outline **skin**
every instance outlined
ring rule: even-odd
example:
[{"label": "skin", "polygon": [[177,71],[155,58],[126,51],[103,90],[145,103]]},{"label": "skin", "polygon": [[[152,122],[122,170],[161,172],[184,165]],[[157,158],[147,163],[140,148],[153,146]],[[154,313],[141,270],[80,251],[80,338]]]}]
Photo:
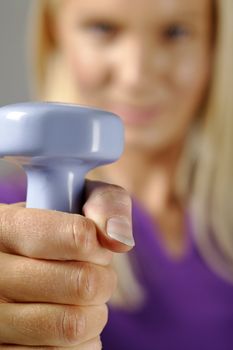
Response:
[{"label": "skin", "polygon": [[98,6],[93,6],[93,0],[69,0],[62,2],[55,20],[54,35],[58,51],[67,69],[67,73],[76,91],[76,102],[105,109],[120,115],[125,126],[125,152],[119,161],[94,173],[94,179],[97,175],[102,180],[118,184],[125,188],[141,202],[160,226],[165,244],[174,256],[182,254],[184,248],[182,203],[178,202],[173,193],[173,180],[187,134],[200,109],[207,91],[210,74],[212,51],[212,0],[98,0]]},{"label": "skin", "polygon": [[0,344],[1,350],[18,349],[15,345],[26,346],[28,350],[37,345],[46,350],[48,346],[53,346],[59,349],[97,350],[101,348],[100,334],[107,321],[107,308],[105,304],[111,296],[116,286],[116,276],[110,265],[112,257],[111,251],[124,252],[132,248],[108,237],[105,226],[109,218],[122,218],[130,224],[124,230],[128,239],[132,238],[131,221],[131,203],[130,198],[126,191],[116,186],[87,182],[87,199],[83,208],[84,216],[47,210],[25,209],[23,205],[0,205],[0,267],[1,271],[0,288]]},{"label": "skin", "polygon": [[[140,0],[100,0],[95,8],[92,0],[69,0],[63,1],[57,18],[56,39],[77,90],[77,100],[84,104],[97,106],[117,113],[122,119],[126,128],[126,143],[128,147],[132,146],[155,153],[179,142],[184,136],[190,123],[199,107],[209,78],[210,56],[210,38],[211,34],[210,17],[210,0],[199,0],[195,1],[181,0],[148,0],[144,2]],[[128,15],[133,9],[133,16]]]},{"label": "skin", "polygon": [[[54,35],[59,51],[77,92],[77,102],[104,108],[120,115],[126,127],[126,148],[122,159],[114,165],[104,168],[99,177],[121,184],[140,199],[162,226],[163,216],[176,227],[176,215],[179,210],[171,189],[172,180],[187,131],[194,119],[203,99],[208,85],[211,47],[211,31],[210,0],[98,0],[98,4],[92,0],[67,0],[61,2],[54,24]],[[99,336],[107,320],[107,312],[105,304],[111,296],[117,279],[110,266],[112,251],[123,252],[128,251],[130,247],[110,238],[107,233],[107,220],[112,217],[122,219],[118,227],[119,239],[124,235],[133,246],[131,223],[131,203],[129,195],[120,187],[88,182],[86,202],[83,211],[83,216],[43,210],[27,209],[18,205],[0,205],[0,339],[1,349],[29,349],[35,346],[45,349],[49,346],[85,350],[101,348]]]}]

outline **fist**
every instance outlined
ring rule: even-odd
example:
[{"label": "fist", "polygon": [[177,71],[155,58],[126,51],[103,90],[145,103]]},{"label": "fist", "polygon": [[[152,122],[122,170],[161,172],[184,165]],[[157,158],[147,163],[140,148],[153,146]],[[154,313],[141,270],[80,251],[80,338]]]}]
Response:
[{"label": "fist", "polygon": [[101,349],[100,335],[107,321],[107,310],[106,303],[111,297],[116,285],[116,276],[111,266],[112,252],[125,252],[131,249],[134,244],[132,233],[131,214],[131,201],[129,195],[120,187],[87,181],[87,199],[83,208],[83,215],[71,214],[47,210],[27,209],[22,204],[12,205],[0,205],[0,345],[1,350],[8,349],[28,349],[36,347],[46,348],[50,347],[88,350]]}]

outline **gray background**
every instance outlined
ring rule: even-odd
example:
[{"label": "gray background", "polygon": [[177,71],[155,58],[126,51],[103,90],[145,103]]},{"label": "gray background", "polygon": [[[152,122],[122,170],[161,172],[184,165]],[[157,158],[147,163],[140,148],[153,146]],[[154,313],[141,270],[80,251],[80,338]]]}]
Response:
[{"label": "gray background", "polygon": [[27,101],[29,98],[28,76],[27,51],[27,32],[29,5],[34,0],[0,0],[0,105],[22,101]]}]

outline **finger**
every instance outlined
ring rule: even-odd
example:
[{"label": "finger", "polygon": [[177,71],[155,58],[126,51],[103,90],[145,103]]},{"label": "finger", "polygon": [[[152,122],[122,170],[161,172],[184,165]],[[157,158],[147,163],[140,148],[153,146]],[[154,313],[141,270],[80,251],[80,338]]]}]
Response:
[{"label": "finger", "polygon": [[0,343],[5,344],[13,344],[31,346],[55,346],[60,347],[77,346],[99,336],[103,329],[107,321],[107,308],[105,305],[101,306],[83,307],[43,304],[0,304]]},{"label": "finger", "polygon": [[0,203],[0,206],[7,206],[5,205],[9,206],[16,207],[21,207],[25,208],[26,207],[26,203],[24,202],[18,202],[9,204]]},{"label": "finger", "polygon": [[125,190],[118,186],[106,184],[99,182],[86,181],[86,189],[88,198],[83,208],[85,216],[93,220],[98,227],[99,239],[104,247],[116,252],[124,252],[129,250],[135,245],[132,230],[131,203],[130,197]]},{"label": "finger", "polygon": [[111,253],[102,247],[98,239],[95,224],[90,220],[80,215],[39,209],[27,209],[14,206],[5,205],[0,207],[0,251],[7,253],[22,255],[33,258],[55,260],[76,260],[89,261],[97,264],[106,265],[111,261]]},{"label": "finger", "polygon": [[59,347],[53,348],[45,346],[42,347],[38,346],[35,348],[36,347],[27,346],[7,345],[1,345],[0,348],[2,350],[48,350],[101,350],[102,348],[102,344],[100,338],[101,337],[97,337],[93,339],[81,344],[77,346],[65,347]]},{"label": "finger", "polygon": [[10,302],[37,302],[52,303],[72,305],[98,305],[106,303],[110,298],[116,286],[116,274],[110,266],[101,266],[93,264],[81,262],[60,262],[28,259],[28,258],[0,253],[0,269],[1,273],[0,284],[0,291],[1,299]]},{"label": "finger", "polygon": [[25,208],[26,207],[26,203],[24,202],[19,202],[11,204],[11,206],[16,207],[20,207]]}]

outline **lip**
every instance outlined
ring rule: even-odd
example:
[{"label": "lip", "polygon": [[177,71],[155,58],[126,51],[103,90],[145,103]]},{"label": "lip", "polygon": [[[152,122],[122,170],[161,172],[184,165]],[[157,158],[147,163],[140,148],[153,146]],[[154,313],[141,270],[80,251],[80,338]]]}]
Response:
[{"label": "lip", "polygon": [[114,105],[116,106],[112,106],[111,111],[119,116],[126,125],[138,126],[147,124],[158,117],[160,113],[159,107],[155,106],[138,106],[118,105]]}]

